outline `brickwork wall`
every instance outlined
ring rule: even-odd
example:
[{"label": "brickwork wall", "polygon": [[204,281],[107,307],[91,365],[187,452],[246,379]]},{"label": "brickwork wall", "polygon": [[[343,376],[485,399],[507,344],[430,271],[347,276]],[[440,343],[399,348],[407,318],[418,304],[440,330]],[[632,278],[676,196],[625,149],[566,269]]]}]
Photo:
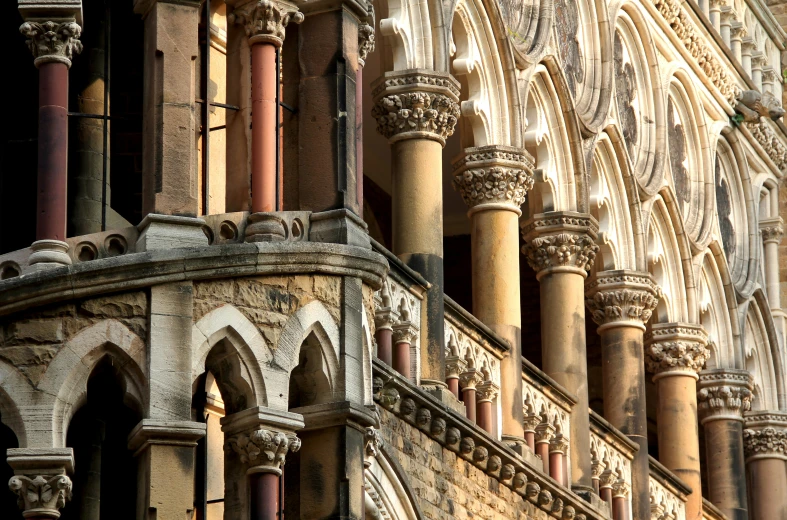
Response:
[{"label": "brickwork wall", "polygon": [[419,506],[426,519],[545,520],[551,517],[496,480],[429,437],[423,432],[403,421],[385,409],[378,406],[381,419],[381,431],[387,452],[400,464],[417,498]]}]

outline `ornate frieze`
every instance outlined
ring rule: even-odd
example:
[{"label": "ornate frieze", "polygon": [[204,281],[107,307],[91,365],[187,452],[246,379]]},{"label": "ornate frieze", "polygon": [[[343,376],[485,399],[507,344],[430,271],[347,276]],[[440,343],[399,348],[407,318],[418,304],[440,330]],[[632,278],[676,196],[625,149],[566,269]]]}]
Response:
[{"label": "ornate frieze", "polygon": [[707,335],[702,327],[697,325],[681,323],[655,324],[645,338],[645,360],[647,370],[657,376],[667,372],[681,371],[696,374],[702,369],[710,354],[707,348],[708,340]]},{"label": "ornate frieze", "polygon": [[70,67],[73,55],[81,53],[83,46],[79,39],[81,35],[81,27],[73,20],[67,21],[29,21],[22,24],[19,31],[27,38],[26,44],[35,58],[34,62],[36,66],[49,62],[61,62]]},{"label": "ornate frieze", "polygon": [[781,243],[784,233],[783,219],[780,217],[774,217],[776,218],[762,219],[759,225],[762,237],[764,243],[772,242]]},{"label": "ornate frieze", "polygon": [[634,322],[643,327],[649,320],[661,296],[661,291],[649,273],[632,271],[619,270],[598,272],[594,279],[589,281],[586,285],[586,298],[585,302],[593,320],[600,326],[614,323],[627,322]]},{"label": "ornate frieze", "polygon": [[372,115],[377,120],[377,129],[380,134],[392,141],[411,138],[423,138],[434,139],[444,145],[445,139],[453,134],[460,113],[458,101],[459,84],[451,75],[417,69],[389,72],[372,84],[372,96],[374,100]]},{"label": "ornate frieze", "polygon": [[782,173],[787,173],[787,148],[769,125],[763,120],[758,123],[746,123],[746,127],[770,159]]},{"label": "ornate frieze", "polygon": [[573,212],[552,212],[536,215],[523,224],[521,232],[527,244],[522,249],[530,266],[540,275],[547,270],[560,267],[569,267],[576,268],[583,272],[590,271],[599,248],[595,243],[598,231],[598,224],[592,216]]},{"label": "ornate frieze", "polygon": [[689,53],[695,60],[706,76],[716,87],[729,104],[734,107],[740,89],[725,67],[706,42],[706,37],[695,27],[694,23],[681,7],[681,0],[652,0],[653,4],[681,41]]},{"label": "ornate frieze", "polygon": [[230,22],[242,24],[251,44],[261,42],[270,43],[278,47],[282,46],[285,35],[285,28],[290,23],[301,23],[305,17],[294,4],[278,0],[254,0],[238,7],[230,14]]},{"label": "ornate frieze", "polygon": [[502,204],[517,210],[524,202],[528,191],[532,188],[534,183],[532,171],[533,160],[526,150],[505,146],[494,145],[465,149],[464,155],[454,163],[453,187],[460,194],[467,205],[472,209],[480,205]]},{"label": "ornate frieze", "polygon": [[10,489],[18,498],[18,506],[24,513],[24,517],[58,518],[60,514],[59,510],[65,506],[67,501],[71,499],[72,491],[72,482],[68,476],[60,474],[61,475],[39,475],[31,477],[23,475],[17,475],[11,478],[8,485]]},{"label": "ornate frieze", "polygon": [[247,433],[241,433],[230,437],[226,445],[238,454],[242,463],[274,472],[280,472],[285,462],[286,455],[290,452],[296,452],[300,449],[301,441],[295,434],[289,434],[267,429],[257,429]]},{"label": "ornate frieze", "polygon": [[698,414],[702,423],[718,419],[725,419],[742,420],[743,414],[751,409],[753,382],[750,374],[744,370],[724,369],[701,371],[698,386]]}]

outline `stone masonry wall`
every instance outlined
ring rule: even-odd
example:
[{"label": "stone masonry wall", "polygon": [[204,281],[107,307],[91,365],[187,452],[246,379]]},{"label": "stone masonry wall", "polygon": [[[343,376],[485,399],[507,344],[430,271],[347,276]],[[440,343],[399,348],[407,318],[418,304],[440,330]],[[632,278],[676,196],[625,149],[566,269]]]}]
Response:
[{"label": "stone masonry wall", "polygon": [[63,346],[81,330],[106,319],[115,319],[121,322],[142,339],[146,339],[148,299],[144,291],[136,291],[50,306],[30,312],[0,318],[0,357],[18,368],[30,381],[33,385],[37,385],[45,373],[49,363]]},{"label": "stone masonry wall", "polygon": [[443,520],[453,519],[514,520],[545,520],[551,517],[520,496],[453,452],[443,447],[424,433],[378,405],[381,422],[380,428],[387,453],[399,463],[417,498],[419,506],[426,519]]}]

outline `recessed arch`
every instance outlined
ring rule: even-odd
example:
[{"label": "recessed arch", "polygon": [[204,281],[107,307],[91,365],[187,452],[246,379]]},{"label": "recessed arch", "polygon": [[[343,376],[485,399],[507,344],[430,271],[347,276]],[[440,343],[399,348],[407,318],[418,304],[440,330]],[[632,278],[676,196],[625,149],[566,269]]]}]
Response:
[{"label": "recessed arch", "polygon": [[24,404],[33,405],[35,396],[33,387],[21,372],[14,366],[0,358],[0,419],[4,425],[12,430],[21,448],[27,447],[27,427],[24,412],[25,408]]}]

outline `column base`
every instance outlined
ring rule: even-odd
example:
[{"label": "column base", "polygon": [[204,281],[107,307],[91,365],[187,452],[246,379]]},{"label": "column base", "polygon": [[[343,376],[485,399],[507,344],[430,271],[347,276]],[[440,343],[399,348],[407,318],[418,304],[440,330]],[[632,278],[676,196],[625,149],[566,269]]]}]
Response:
[{"label": "column base", "polygon": [[454,411],[463,416],[465,415],[465,406],[462,401],[457,398],[448,388],[447,384],[440,381],[426,379],[422,379],[420,386],[439,401]]},{"label": "column base", "polygon": [[280,217],[273,213],[265,213],[260,212],[253,213],[248,216],[245,232],[245,242],[251,243],[256,242],[275,242],[287,240],[287,232],[284,221]]},{"label": "column base", "polygon": [[71,265],[72,261],[68,253],[69,249],[69,245],[65,242],[57,240],[39,240],[30,245],[32,252],[29,258],[29,265],[31,270],[36,271]]},{"label": "column base", "polygon": [[203,247],[209,245],[209,241],[203,230],[206,221],[198,218],[156,214],[148,214],[137,227],[140,233],[136,246],[137,252],[165,249],[172,249],[190,247]]}]

